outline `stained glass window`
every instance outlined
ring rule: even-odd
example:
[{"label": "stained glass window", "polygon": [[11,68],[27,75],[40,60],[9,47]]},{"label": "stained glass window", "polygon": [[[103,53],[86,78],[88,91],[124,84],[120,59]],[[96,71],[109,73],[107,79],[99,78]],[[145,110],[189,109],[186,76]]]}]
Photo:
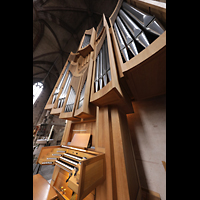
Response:
[{"label": "stained glass window", "polygon": [[37,99],[42,91],[43,89],[43,84],[40,82],[38,82],[34,84],[33,87],[33,105]]}]

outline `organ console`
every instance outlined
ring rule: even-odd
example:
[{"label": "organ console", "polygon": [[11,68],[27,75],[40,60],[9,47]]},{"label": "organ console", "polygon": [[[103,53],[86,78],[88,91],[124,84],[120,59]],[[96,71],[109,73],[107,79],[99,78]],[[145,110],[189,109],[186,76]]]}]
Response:
[{"label": "organ console", "polygon": [[[59,115],[59,118],[68,120],[66,124],[61,143],[59,146],[51,146],[43,147],[38,158],[37,163],[41,165],[55,165],[50,185],[53,187],[57,194],[57,199],[71,199],[75,197],[78,200],[93,200],[112,199],[141,200],[141,188],[130,135],[127,122],[127,114],[134,112],[131,102],[134,99],[143,99],[160,94],[165,93],[165,71],[166,31],[164,27],[160,22],[165,23],[165,9],[159,7],[146,2],[134,1],[134,5],[119,0],[114,10],[109,19],[110,29],[108,25],[104,13],[96,29],[86,30],[81,40],[80,44],[76,53],[71,52],[45,107],[45,109],[51,110],[51,114]],[[151,14],[146,11],[152,8]]]},{"label": "organ console", "polygon": [[[62,145],[60,146],[53,146],[43,147],[39,155],[37,162],[41,165],[56,165],[52,176],[51,185],[56,191],[58,196],[60,196],[65,199],[69,199],[72,197],[73,191],[77,194],[77,200],[81,200],[94,190],[96,186],[102,183],[105,179],[105,154],[103,153],[90,150],[86,149],[83,149],[83,147],[76,147]],[[86,143],[89,141],[87,137]],[[75,138],[77,139],[80,134]]]}]

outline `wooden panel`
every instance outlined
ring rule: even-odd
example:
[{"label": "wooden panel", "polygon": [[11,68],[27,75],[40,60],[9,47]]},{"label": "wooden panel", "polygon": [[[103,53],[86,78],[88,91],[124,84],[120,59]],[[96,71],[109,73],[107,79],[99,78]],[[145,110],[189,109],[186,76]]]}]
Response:
[{"label": "wooden panel", "polygon": [[127,82],[135,100],[140,100],[148,98],[159,95],[165,94],[166,92],[166,46],[159,51],[152,57],[151,57],[144,62],[138,65],[137,67],[130,70],[126,72],[124,72],[125,76],[125,78]]},{"label": "wooden panel", "polygon": [[90,137],[91,134],[89,133],[84,133],[80,134],[74,134],[74,135],[69,146],[73,146],[81,148],[87,148]]},{"label": "wooden panel", "polygon": [[109,20],[111,23],[113,25],[116,18],[118,14],[120,8],[122,4],[123,0],[118,0],[117,4],[113,12],[109,18]]},{"label": "wooden panel", "polygon": [[[67,178],[69,177],[69,173],[66,171],[60,168],[55,181],[53,186],[63,197],[67,197],[69,199],[71,198],[72,194],[73,191],[68,187],[68,183],[66,183]],[[64,195],[63,192],[61,190],[61,185],[65,190],[66,188],[66,192]]]},{"label": "wooden panel", "polygon": [[[104,162],[102,158],[101,160],[100,160],[96,162],[86,166],[85,170],[85,174],[83,178],[84,180],[84,186],[83,190],[86,190],[94,184],[100,179],[103,177],[103,166]],[[98,171],[98,173],[95,173],[95,171]]]},{"label": "wooden panel", "polygon": [[87,195],[83,200],[95,200],[95,198],[94,194],[91,193]]},{"label": "wooden panel", "polygon": [[55,165],[52,177],[51,182],[50,186],[51,184],[53,187],[53,185],[55,181],[57,176],[60,169],[59,166]]},{"label": "wooden panel", "polygon": [[85,152],[87,151],[83,152],[70,149],[68,151],[69,155],[70,154],[81,157],[86,157],[87,159],[95,157],[96,155]]},{"label": "wooden panel", "polygon": [[68,142],[72,142],[71,141],[75,133],[79,134],[86,133],[90,133],[92,136],[92,146],[95,146],[95,135],[96,125],[95,127],[96,122],[93,120],[94,121],[84,122],[77,122],[67,121],[67,123],[65,127],[64,132],[61,143],[61,145],[67,145]]},{"label": "wooden panel", "polygon": [[42,162],[54,162],[50,165],[54,164],[55,160],[51,160],[46,158],[53,157],[57,158],[60,156],[52,156],[53,151],[56,150],[58,150],[56,149],[60,146],[48,146],[46,147],[42,147],[42,148],[39,155],[36,163],[38,163],[42,165]]},{"label": "wooden panel", "polygon": [[37,175],[33,175],[33,200],[50,200],[56,198],[57,195],[55,191],[51,185],[50,187],[50,184],[39,174],[35,174]]},{"label": "wooden panel", "polygon": [[[97,119],[98,124],[97,125],[98,137],[95,148],[98,151],[105,152],[106,170],[106,181],[101,185],[96,188],[96,192],[97,194],[96,198],[97,200],[106,199],[117,199],[116,194],[115,175],[115,169],[112,161],[113,155],[113,147],[111,139],[111,133],[112,135],[111,128],[111,123],[108,105],[104,107],[100,107],[98,112]],[[104,151],[101,150],[104,149]]]},{"label": "wooden panel", "polygon": [[114,156],[116,179],[117,195],[118,199],[122,199],[131,200],[142,199],[137,195],[139,194],[140,186],[134,154],[130,136],[128,128],[127,120],[125,115],[119,111],[117,107],[111,107],[111,115],[112,131],[112,135],[114,152]]},{"label": "wooden panel", "polygon": [[71,141],[70,132],[72,121],[67,121],[66,125],[65,126],[64,132],[62,137],[61,146],[64,145],[64,146],[67,145],[68,142]]},{"label": "wooden panel", "polygon": [[105,154],[101,154],[93,158],[88,159],[81,162],[80,182],[79,183],[78,196],[77,200],[81,200],[91,192],[100,184],[105,180],[106,173],[105,170]]}]

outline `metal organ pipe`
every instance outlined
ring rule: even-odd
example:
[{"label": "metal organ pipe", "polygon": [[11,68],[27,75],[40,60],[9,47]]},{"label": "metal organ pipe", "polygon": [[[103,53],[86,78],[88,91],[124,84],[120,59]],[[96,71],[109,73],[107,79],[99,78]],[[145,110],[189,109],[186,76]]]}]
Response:
[{"label": "metal organ pipe", "polygon": [[[113,25],[114,32],[117,40],[118,46],[122,56],[123,57],[125,62],[129,61],[131,55],[127,53],[129,53],[127,47],[135,57],[138,53],[138,51],[136,46],[134,42],[135,39],[138,43],[140,43],[145,49],[148,45],[149,47],[149,42],[145,34],[148,36],[148,32],[149,32],[153,33],[158,36],[162,34],[165,30],[164,28],[156,18],[137,9],[136,9],[124,1]],[[147,32],[143,32],[144,28]],[[134,41],[133,38],[132,37],[134,37]],[[138,47],[140,50],[139,46]]]},{"label": "metal organ pipe", "polygon": [[161,24],[155,17],[156,16],[152,16],[133,7],[127,3],[125,2],[123,2],[122,5],[122,9],[126,12],[142,26],[148,31],[155,34],[156,35],[161,35],[165,30],[165,29]]},{"label": "metal organ pipe", "polygon": [[71,87],[69,95],[65,108],[65,112],[71,112],[72,111],[75,100],[76,94],[72,86]]},{"label": "metal organ pipe", "polygon": [[103,62],[102,63],[103,69],[102,70],[103,78],[104,86],[107,85],[107,81],[106,68],[106,56],[105,43],[105,39],[102,47],[102,56]]},{"label": "metal organ pipe", "polygon": [[106,57],[106,69],[109,81],[111,81],[111,77],[110,68],[109,58],[108,47],[107,42],[107,38],[105,38],[105,47],[106,55],[105,53]]},{"label": "metal organ pipe", "polygon": [[96,60],[96,70],[95,83],[95,92],[99,91],[98,90],[98,82],[99,74],[98,76],[99,72],[99,53]]},{"label": "metal organ pipe", "polygon": [[136,56],[138,53],[138,51],[132,37],[131,36],[128,31],[119,17],[120,16],[117,16],[116,21],[119,28],[121,32],[126,44],[134,56]]},{"label": "metal organ pipe", "polygon": [[70,64],[69,60],[68,63],[63,75],[58,85],[58,86],[55,91],[53,96],[52,105],[54,103],[60,90],[61,86],[66,75]]},{"label": "metal organ pipe", "polygon": [[67,79],[62,92],[60,96],[58,101],[58,105],[57,108],[59,108],[63,106],[64,101],[67,94],[68,89],[71,81],[72,75],[72,74],[73,73],[69,72]]},{"label": "metal organ pipe", "polygon": [[126,61],[130,60],[129,59],[128,53],[123,40],[119,30],[116,24],[116,21],[114,24],[114,29],[117,40],[121,54],[122,54],[125,60]]},{"label": "metal organ pipe", "polygon": [[101,32],[101,31],[103,27],[103,19],[97,33],[97,38]]},{"label": "metal organ pipe", "polygon": [[98,76],[99,82],[99,87],[101,90],[103,86],[102,83],[103,83],[102,80],[102,47],[100,50],[100,55],[99,68],[99,78]]},{"label": "metal organ pipe", "polygon": [[85,37],[81,48],[83,48],[89,44],[90,42],[91,35],[87,34],[85,34]]},{"label": "metal organ pipe", "polygon": [[141,29],[125,14],[124,11],[123,12],[120,8],[119,15],[123,21],[126,25],[128,29],[135,39],[145,48],[149,45],[149,43],[145,35]]},{"label": "metal organ pipe", "polygon": [[107,37],[106,37],[100,50],[98,56],[97,54],[96,62],[96,66],[95,83],[94,81],[95,87],[95,92],[96,92],[105,86],[106,86],[109,81],[111,81],[111,77],[110,68],[109,58],[107,42]]},{"label": "metal organ pipe", "polygon": [[87,78],[84,83],[83,87],[81,91],[80,98],[79,102],[78,109],[83,105],[84,96],[85,92],[86,82]]}]

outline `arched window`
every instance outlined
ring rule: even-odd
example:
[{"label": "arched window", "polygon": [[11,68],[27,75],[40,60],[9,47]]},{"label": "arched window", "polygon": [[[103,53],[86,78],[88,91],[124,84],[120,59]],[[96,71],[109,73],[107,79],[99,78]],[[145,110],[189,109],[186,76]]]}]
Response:
[{"label": "arched window", "polygon": [[43,89],[43,84],[40,82],[38,82],[34,84],[33,87],[33,105],[37,99],[42,91]]}]

